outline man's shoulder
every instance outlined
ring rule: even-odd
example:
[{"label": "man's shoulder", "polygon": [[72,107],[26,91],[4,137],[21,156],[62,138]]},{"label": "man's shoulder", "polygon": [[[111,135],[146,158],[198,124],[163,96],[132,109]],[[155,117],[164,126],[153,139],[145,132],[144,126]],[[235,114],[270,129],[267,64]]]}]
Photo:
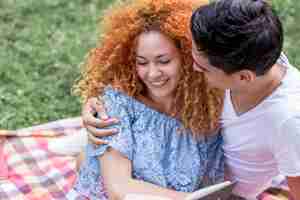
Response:
[{"label": "man's shoulder", "polygon": [[299,114],[300,110],[300,74],[299,70],[294,67],[290,65],[288,67],[287,65],[287,70],[285,75],[282,81],[280,86],[274,90],[274,91],[266,100],[266,105],[271,107],[271,109],[273,112],[281,114],[282,116],[289,115],[287,116],[293,115],[298,112]]},{"label": "man's shoulder", "polygon": [[270,104],[265,105],[266,109],[265,108],[265,112],[263,112],[264,115],[269,117],[271,119],[278,119],[284,121],[294,116],[300,116],[300,92],[298,96],[299,97],[287,96],[283,96],[273,100],[271,99],[269,103]]}]

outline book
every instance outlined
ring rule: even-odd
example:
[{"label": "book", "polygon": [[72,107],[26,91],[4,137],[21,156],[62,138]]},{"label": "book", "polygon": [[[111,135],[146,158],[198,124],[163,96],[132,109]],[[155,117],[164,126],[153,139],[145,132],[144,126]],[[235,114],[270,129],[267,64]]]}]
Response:
[{"label": "book", "polygon": [[210,186],[200,189],[194,192],[186,197],[185,200],[228,200],[232,193],[232,191],[236,183],[237,182],[226,181],[224,182]]},{"label": "book", "polygon": [[[198,190],[188,195],[184,200],[228,200],[232,193],[233,188],[235,184],[235,182],[226,181],[221,183],[206,187]],[[164,197],[156,196],[152,195],[138,194],[127,194],[124,200],[171,200],[171,199]]]},{"label": "book", "polygon": [[172,200],[172,199],[164,197],[154,195],[142,194],[127,194],[123,200]]}]

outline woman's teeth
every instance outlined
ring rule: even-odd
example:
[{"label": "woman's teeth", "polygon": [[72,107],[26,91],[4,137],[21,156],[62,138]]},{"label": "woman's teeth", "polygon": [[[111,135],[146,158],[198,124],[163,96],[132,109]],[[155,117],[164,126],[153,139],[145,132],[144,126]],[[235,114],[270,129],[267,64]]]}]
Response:
[{"label": "woman's teeth", "polygon": [[168,81],[166,80],[162,81],[151,82],[151,85],[156,86],[162,86]]}]

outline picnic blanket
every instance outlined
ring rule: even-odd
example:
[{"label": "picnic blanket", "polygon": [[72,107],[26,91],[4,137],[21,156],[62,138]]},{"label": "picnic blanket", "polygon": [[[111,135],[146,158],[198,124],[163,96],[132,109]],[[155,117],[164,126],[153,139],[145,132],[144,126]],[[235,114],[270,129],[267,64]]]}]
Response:
[{"label": "picnic blanket", "polygon": [[[66,194],[72,187],[76,179],[76,174],[75,165],[76,161],[75,157],[80,150],[86,143],[85,136],[82,132],[82,124],[80,118],[71,118],[57,121],[41,125],[18,130],[16,132],[0,131],[0,138],[2,142],[2,152],[4,160],[7,165],[7,177],[0,181],[0,200],[67,200]],[[288,200],[288,193],[280,190],[271,190],[271,192],[265,192],[260,196],[260,200]],[[12,135],[3,140],[3,135],[6,133]]]},{"label": "picnic blanket", "polygon": [[54,199],[61,200],[66,200],[66,194],[72,186],[76,178],[75,163],[75,159],[74,155],[62,155],[49,149],[49,145],[54,139],[63,138],[69,135],[77,134],[81,128],[80,118],[73,120],[64,120],[26,129],[16,131],[23,137],[8,137],[4,140],[2,152],[4,155],[8,171],[7,178],[0,180],[0,200],[52,200]]}]

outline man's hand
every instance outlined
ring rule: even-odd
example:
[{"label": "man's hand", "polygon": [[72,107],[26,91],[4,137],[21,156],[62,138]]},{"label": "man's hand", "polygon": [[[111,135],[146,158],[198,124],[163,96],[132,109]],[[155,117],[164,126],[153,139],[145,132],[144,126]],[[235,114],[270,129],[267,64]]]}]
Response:
[{"label": "man's hand", "polygon": [[300,199],[300,176],[298,177],[287,177],[288,183],[289,188],[293,198],[296,200]]},{"label": "man's hand", "polygon": [[108,143],[107,142],[101,139],[102,137],[112,135],[117,133],[119,131],[116,129],[103,129],[119,122],[118,119],[114,118],[109,118],[106,113],[104,106],[100,100],[95,97],[88,99],[84,106],[83,105],[82,114],[83,123],[88,132],[88,137],[91,142],[98,145],[104,144]]}]

